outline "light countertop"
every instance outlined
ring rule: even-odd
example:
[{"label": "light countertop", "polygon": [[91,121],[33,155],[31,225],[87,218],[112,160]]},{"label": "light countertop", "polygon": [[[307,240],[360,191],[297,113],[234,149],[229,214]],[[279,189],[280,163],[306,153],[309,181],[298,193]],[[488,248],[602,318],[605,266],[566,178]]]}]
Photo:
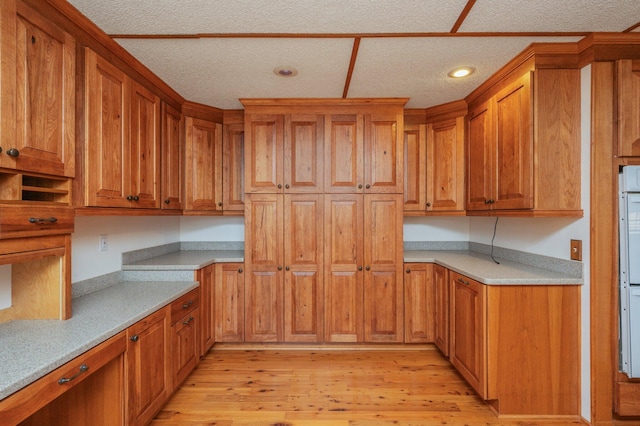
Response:
[{"label": "light countertop", "polygon": [[191,271],[203,268],[213,263],[244,262],[244,251],[240,250],[185,250],[181,251],[177,251],[136,262],[122,265],[122,271],[138,271],[142,270],[147,271],[151,270],[160,271],[169,271],[186,270]]},{"label": "light countertop", "polygon": [[14,320],[0,325],[0,400],[33,382],[161,308],[198,286],[198,282],[165,282],[123,282],[73,300],[73,317],[67,320]]},{"label": "light countertop", "polygon": [[471,251],[404,251],[404,263],[436,263],[484,284],[493,285],[583,285],[582,278],[508,260],[497,258],[498,264],[493,261],[490,256]]}]

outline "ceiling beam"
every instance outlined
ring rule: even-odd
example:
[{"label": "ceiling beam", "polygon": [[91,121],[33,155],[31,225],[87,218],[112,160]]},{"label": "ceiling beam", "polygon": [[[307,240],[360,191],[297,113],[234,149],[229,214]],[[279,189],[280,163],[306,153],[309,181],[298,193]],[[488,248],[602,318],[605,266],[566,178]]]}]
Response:
[{"label": "ceiling beam", "polygon": [[348,93],[352,76],[356,61],[360,43],[361,39],[357,36],[354,40],[350,62],[343,92],[342,98],[347,98]]},{"label": "ceiling beam", "polygon": [[477,0],[468,0],[468,1],[458,18],[455,23],[450,32],[453,33],[457,33],[460,27],[466,18],[468,14],[474,5],[476,1]]}]

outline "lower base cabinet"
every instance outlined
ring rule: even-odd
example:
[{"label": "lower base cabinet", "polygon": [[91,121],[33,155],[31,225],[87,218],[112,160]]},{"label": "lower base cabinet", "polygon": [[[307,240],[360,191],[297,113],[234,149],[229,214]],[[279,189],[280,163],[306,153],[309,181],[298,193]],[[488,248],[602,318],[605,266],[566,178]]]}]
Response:
[{"label": "lower base cabinet", "polygon": [[200,358],[200,342],[199,338],[200,312],[200,302],[199,298],[200,292],[200,287],[182,296],[171,304],[171,336],[172,341],[171,348],[172,377],[170,394],[177,389],[193,370],[197,364]]},{"label": "lower base cabinet", "polygon": [[221,263],[215,265],[214,293],[215,305],[214,313],[215,319],[215,342],[244,342],[244,319],[245,305],[244,274],[243,263]]},{"label": "lower base cabinet", "polygon": [[404,282],[404,314],[405,328],[404,343],[433,343],[435,331],[435,299],[434,276],[433,270],[436,265],[428,263],[405,263]]}]

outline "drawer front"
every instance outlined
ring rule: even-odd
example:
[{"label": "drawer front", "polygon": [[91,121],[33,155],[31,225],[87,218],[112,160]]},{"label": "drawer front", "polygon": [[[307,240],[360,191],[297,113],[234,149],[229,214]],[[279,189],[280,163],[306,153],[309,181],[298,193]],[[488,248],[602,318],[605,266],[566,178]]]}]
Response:
[{"label": "drawer front", "polygon": [[68,234],[74,232],[74,212],[72,208],[66,207],[50,207],[3,204],[0,209],[0,239],[60,234]]},{"label": "drawer front", "polygon": [[171,304],[171,323],[172,325],[181,319],[188,313],[196,309],[199,305],[199,289],[197,288],[182,296]]}]

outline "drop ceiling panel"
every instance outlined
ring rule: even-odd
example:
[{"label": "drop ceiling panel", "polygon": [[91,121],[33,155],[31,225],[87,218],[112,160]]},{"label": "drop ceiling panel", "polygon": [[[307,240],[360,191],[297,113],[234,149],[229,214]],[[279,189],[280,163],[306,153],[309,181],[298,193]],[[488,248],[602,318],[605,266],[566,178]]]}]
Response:
[{"label": "drop ceiling panel", "polygon": [[[577,41],[578,37],[483,37],[479,38],[461,37],[438,38],[379,38],[362,40],[348,95],[352,97],[410,97],[406,108],[422,108],[460,99],[466,96],[532,42]],[[446,75],[450,70],[462,66],[470,66],[475,68],[476,72],[470,76],[462,79],[451,79]]]},{"label": "drop ceiling panel", "polygon": [[395,32],[446,32],[450,30],[466,4],[466,0],[348,0],[294,0],[192,0],[186,1],[164,0],[69,0],[72,4],[109,34],[185,34],[208,33],[372,33]]},{"label": "drop ceiling panel", "polygon": [[[306,97],[341,97],[349,65],[354,40],[348,38],[330,39],[288,39],[207,38],[203,39],[123,39],[117,40],[122,46],[186,99],[224,109],[243,108],[237,98]],[[287,66],[296,68],[299,74],[294,77],[281,77],[274,74],[273,69],[279,66]]]},{"label": "drop ceiling panel", "polygon": [[458,32],[569,32],[574,31],[578,32],[623,31],[640,21],[640,2],[636,0],[536,0],[532,1],[512,0],[482,0],[476,2]]}]

